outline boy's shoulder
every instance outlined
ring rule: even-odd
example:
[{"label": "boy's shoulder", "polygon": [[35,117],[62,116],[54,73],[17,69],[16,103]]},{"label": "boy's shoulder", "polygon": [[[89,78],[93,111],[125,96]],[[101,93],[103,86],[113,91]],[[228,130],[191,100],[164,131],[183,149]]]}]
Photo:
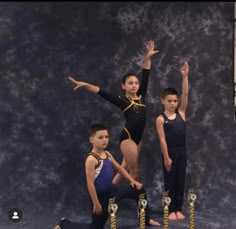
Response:
[{"label": "boy's shoulder", "polygon": [[92,152],[87,153],[84,157],[84,161],[86,162],[86,160],[91,159],[96,159],[98,161],[102,160],[101,159],[99,155],[91,151]]},{"label": "boy's shoulder", "polygon": [[92,164],[90,165],[95,164],[95,169],[101,164],[101,160],[99,156],[93,152],[91,152],[87,153],[84,157],[84,160],[85,166],[90,164]]},{"label": "boy's shoulder", "polygon": [[158,113],[156,117],[156,120],[162,119],[161,120],[164,118],[163,115],[164,112],[160,112],[162,113]]},{"label": "boy's shoulder", "polygon": [[[101,164],[101,162],[103,159],[97,154],[93,152],[90,152],[86,154],[84,160],[85,163],[87,160],[96,160],[97,162],[96,168],[97,167]],[[111,153],[109,151],[105,151],[105,153],[107,157],[108,158],[112,157],[111,156]]]}]

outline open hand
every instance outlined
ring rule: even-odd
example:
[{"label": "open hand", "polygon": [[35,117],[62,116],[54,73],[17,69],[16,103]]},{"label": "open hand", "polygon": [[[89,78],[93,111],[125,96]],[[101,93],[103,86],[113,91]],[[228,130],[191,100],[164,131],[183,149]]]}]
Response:
[{"label": "open hand", "polygon": [[187,78],[189,71],[189,67],[188,62],[184,62],[183,66],[181,68],[181,72],[182,76],[186,76]]},{"label": "open hand", "polygon": [[146,57],[150,57],[156,53],[160,52],[158,50],[154,50],[154,42],[155,41],[151,40],[149,41],[148,41],[146,45],[147,51]]},{"label": "open hand", "polygon": [[84,82],[75,80],[75,79],[70,76],[67,78],[73,83],[77,86],[73,88],[75,89],[73,90],[77,90],[79,88],[84,86],[86,84]]},{"label": "open hand", "polygon": [[101,215],[102,213],[102,207],[100,203],[93,205],[93,213],[97,215]]}]

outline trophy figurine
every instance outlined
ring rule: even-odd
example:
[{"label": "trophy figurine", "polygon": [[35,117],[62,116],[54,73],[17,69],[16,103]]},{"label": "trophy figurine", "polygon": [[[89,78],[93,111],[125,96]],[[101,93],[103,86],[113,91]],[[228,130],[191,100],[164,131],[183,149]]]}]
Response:
[{"label": "trophy figurine", "polygon": [[168,229],[169,225],[169,218],[168,220],[169,214],[169,206],[171,202],[171,198],[169,197],[168,196],[168,192],[164,192],[163,195],[162,204],[164,208],[163,220],[163,224],[164,228],[163,226],[164,229]]},{"label": "trophy figurine", "polygon": [[118,207],[117,203],[116,205],[115,202],[115,198],[110,198],[109,201],[108,208],[108,212],[110,216],[110,229],[116,229],[116,214]]},{"label": "trophy figurine", "polygon": [[145,194],[140,194],[139,197],[139,201],[138,203],[140,215],[139,213],[139,223],[140,229],[145,229],[145,209],[147,205],[147,200],[145,198]]},{"label": "trophy figurine", "polygon": [[194,189],[190,189],[188,193],[189,210],[189,229],[196,229],[195,226],[195,202],[197,197],[193,190]]}]

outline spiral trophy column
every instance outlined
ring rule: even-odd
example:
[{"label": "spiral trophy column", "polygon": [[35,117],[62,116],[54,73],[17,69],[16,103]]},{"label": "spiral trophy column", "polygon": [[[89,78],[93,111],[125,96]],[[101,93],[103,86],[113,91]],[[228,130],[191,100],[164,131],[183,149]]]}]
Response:
[{"label": "spiral trophy column", "polygon": [[163,227],[164,229],[168,229],[169,227],[169,206],[171,202],[171,198],[169,197],[168,196],[168,192],[164,192],[163,195],[162,204],[164,208],[163,221]]},{"label": "spiral trophy column", "polygon": [[195,226],[195,202],[197,197],[193,190],[194,189],[190,189],[188,193],[189,210],[189,229],[196,229]]},{"label": "spiral trophy column", "polygon": [[115,202],[115,198],[110,198],[109,201],[108,208],[108,212],[110,216],[110,229],[116,229],[116,214],[118,207],[117,203],[116,205]]},{"label": "spiral trophy column", "polygon": [[145,229],[145,209],[147,205],[147,200],[145,198],[145,194],[140,194],[139,196],[139,200],[138,204],[139,208],[139,223],[140,229]]}]

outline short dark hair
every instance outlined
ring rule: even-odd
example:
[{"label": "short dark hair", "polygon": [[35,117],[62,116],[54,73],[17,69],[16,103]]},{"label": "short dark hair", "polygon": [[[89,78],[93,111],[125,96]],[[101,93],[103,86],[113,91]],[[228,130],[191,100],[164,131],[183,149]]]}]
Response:
[{"label": "short dark hair", "polygon": [[126,81],[130,76],[134,76],[138,79],[137,75],[133,73],[129,72],[131,73],[128,73],[124,75],[123,76],[122,78],[122,82],[124,85]]},{"label": "short dark hair", "polygon": [[97,123],[92,125],[91,125],[89,129],[89,136],[91,136],[95,135],[97,131],[104,130],[108,130],[104,125]]},{"label": "short dark hair", "polygon": [[176,89],[174,88],[165,88],[162,92],[161,97],[164,99],[166,96],[171,95],[177,95],[175,96],[179,97],[179,95]]}]

